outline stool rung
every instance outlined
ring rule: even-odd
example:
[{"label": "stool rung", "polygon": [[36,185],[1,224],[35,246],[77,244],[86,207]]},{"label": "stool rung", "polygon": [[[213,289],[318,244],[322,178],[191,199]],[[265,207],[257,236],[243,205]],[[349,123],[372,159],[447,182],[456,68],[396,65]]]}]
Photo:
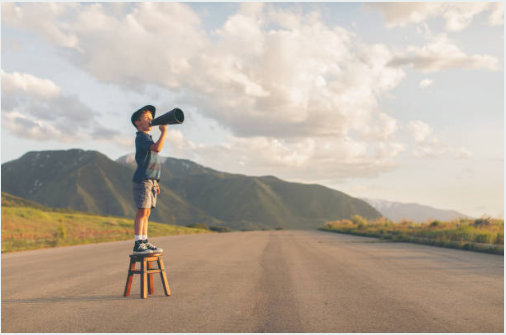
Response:
[{"label": "stool rung", "polygon": [[[161,270],[159,269],[152,269],[150,270],[146,270],[145,273],[148,274],[161,273]],[[142,270],[138,269],[139,270],[129,270],[129,273],[134,274],[142,274]]]}]

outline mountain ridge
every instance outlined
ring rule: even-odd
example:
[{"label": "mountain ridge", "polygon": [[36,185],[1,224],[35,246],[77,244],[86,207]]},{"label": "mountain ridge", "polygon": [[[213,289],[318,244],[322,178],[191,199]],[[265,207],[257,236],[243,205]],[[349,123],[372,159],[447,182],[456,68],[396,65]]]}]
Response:
[{"label": "mountain ridge", "polygon": [[[417,222],[423,222],[429,220],[439,220],[444,221],[451,220],[455,218],[471,218],[454,210],[435,208],[427,205],[410,202],[406,203],[405,202],[391,201],[381,199],[363,198],[358,198],[366,202],[387,218],[396,222],[405,219],[411,220]],[[163,171],[166,173],[172,173],[173,169],[178,169],[178,165],[184,165],[186,170],[177,172],[177,176],[196,174],[197,172],[202,173],[206,173],[218,175],[240,176],[240,174],[236,174],[217,171],[207,167],[202,166],[189,160],[168,157],[164,157],[164,163],[170,165],[169,171]],[[127,154],[115,160],[127,165],[131,165],[134,169],[136,165],[134,158],[135,154]],[[256,178],[269,182],[280,181],[290,183],[274,176],[261,176]],[[316,186],[327,187],[317,184],[302,184],[309,187]],[[339,192],[339,191],[328,188],[328,189]]]},{"label": "mountain ridge", "polygon": [[[274,176],[253,177],[222,172],[208,168],[191,161],[167,157],[162,164],[161,194],[156,209],[152,213],[152,219],[161,222],[184,225],[198,223],[244,230],[281,228],[292,229],[316,229],[328,220],[343,219],[356,214],[371,219],[381,217],[380,213],[365,202],[338,191],[319,185],[310,185],[286,182]],[[72,149],[68,150],[30,152],[15,160],[2,164],[2,191],[51,207],[68,208],[101,214],[134,217],[135,209],[132,200],[131,180],[135,166],[129,157],[121,157],[114,161],[99,152]]]},{"label": "mountain ridge", "polygon": [[400,221],[404,219],[411,220],[417,222],[424,222],[430,220],[450,221],[459,218],[471,218],[471,217],[454,210],[440,209],[425,205],[411,202],[409,203],[389,201],[380,199],[364,198],[360,198],[375,208],[387,218],[394,221]]}]

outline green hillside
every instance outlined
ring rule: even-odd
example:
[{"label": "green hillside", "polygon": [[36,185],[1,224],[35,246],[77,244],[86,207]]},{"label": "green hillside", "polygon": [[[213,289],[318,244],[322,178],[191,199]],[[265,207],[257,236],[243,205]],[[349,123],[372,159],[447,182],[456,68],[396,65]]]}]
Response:
[{"label": "green hillside", "polygon": [[[2,253],[6,252],[82,244],[133,239],[133,219],[122,218],[110,216],[103,216],[67,210],[48,208],[36,203],[2,192],[1,228],[2,238]],[[149,222],[149,237],[202,233],[209,233],[210,230]]]},{"label": "green hillside", "polygon": [[1,192],[1,203],[2,207],[29,207],[47,210],[51,210],[50,209],[41,205],[36,202],[17,197],[5,192]]}]

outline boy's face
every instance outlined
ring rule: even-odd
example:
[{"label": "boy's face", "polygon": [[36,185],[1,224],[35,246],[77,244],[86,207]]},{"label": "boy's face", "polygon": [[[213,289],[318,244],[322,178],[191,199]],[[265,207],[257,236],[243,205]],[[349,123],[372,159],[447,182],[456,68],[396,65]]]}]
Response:
[{"label": "boy's face", "polygon": [[138,130],[144,132],[148,132],[152,130],[152,126],[150,124],[153,118],[151,112],[149,111],[144,111],[139,118],[135,123]]}]

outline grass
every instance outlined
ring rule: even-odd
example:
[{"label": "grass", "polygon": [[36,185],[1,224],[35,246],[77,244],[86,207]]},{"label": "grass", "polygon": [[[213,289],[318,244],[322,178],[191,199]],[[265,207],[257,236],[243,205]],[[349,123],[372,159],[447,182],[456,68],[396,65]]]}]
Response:
[{"label": "grass", "polygon": [[[1,238],[2,244],[1,253],[9,252],[53,247],[133,239],[133,219],[104,216],[65,210],[55,210],[38,206],[32,207],[23,203],[2,201],[1,220]],[[148,232],[150,237],[202,233],[210,233],[208,229],[187,227],[150,222]]]},{"label": "grass", "polygon": [[458,219],[451,221],[443,222],[435,220],[419,223],[406,220],[398,222],[394,222],[384,218],[369,221],[355,214],[350,220],[341,220],[328,222],[320,229],[326,231],[359,235],[364,236],[377,237],[381,239],[402,242],[410,242],[477,251],[499,254],[504,254],[504,220],[488,218],[472,219]]}]

